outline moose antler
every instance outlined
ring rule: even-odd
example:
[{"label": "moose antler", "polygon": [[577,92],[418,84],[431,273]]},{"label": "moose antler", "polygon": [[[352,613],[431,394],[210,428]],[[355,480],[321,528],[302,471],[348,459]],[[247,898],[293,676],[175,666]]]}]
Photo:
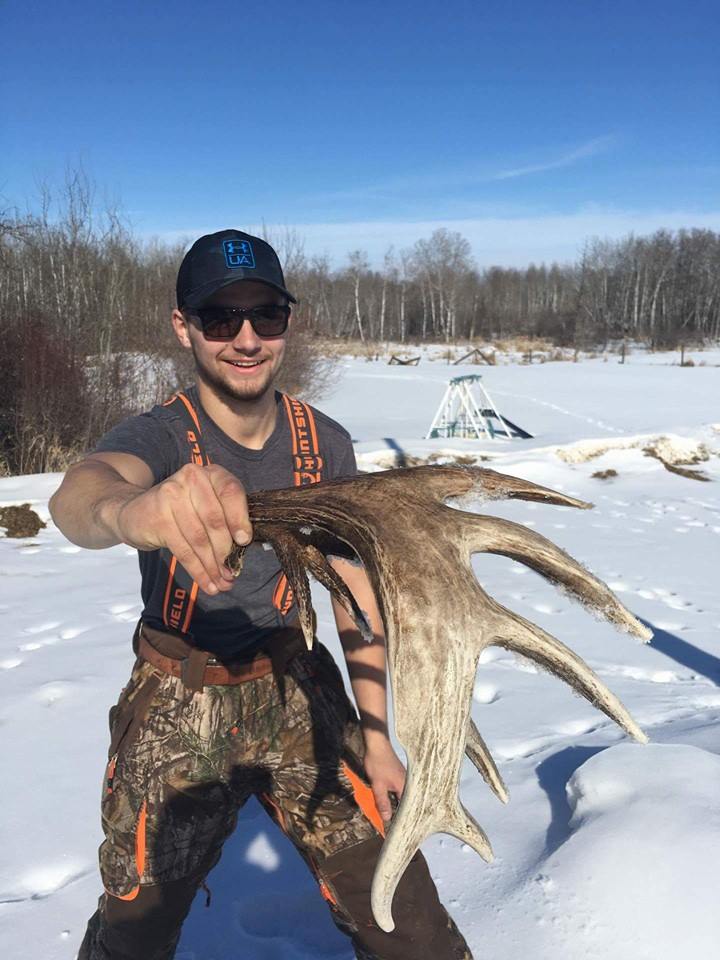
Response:
[{"label": "moose antler", "polygon": [[[472,846],[486,861],[493,858],[487,837],[458,799],[458,784],[464,752],[503,803],[509,796],[491,754],[470,717],[473,685],[480,653],[493,644],[523,655],[560,677],[642,743],[647,739],[620,702],[577,655],[542,629],[496,602],[481,589],[471,567],[471,554],[483,551],[507,556],[530,567],[617,626],[647,641],[652,635],[620,603],[608,587],[550,541],[523,526],[499,518],[475,515],[444,505],[448,498],[519,499],[588,509],[592,505],[523,480],[481,468],[432,466],[395,470],[297,488],[250,494],[249,503],[255,538],[273,545],[296,597],[300,623],[309,646],[313,643],[312,610],[307,570],[344,605],[368,639],[370,627],[347,587],[327,562],[328,554],[361,559],[370,577],[385,628],[397,737],[407,753],[408,771],[403,797],[390,827],[376,869],[372,889],[372,910],[381,929],[393,930],[391,906],[395,888],[414,853],[428,836],[438,831],[451,834]],[[241,564],[240,547],[229,557],[230,567]]]}]

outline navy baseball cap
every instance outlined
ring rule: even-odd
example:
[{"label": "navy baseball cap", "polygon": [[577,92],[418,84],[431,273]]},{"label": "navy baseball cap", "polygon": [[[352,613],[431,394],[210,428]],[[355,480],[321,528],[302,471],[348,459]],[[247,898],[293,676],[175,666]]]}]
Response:
[{"label": "navy baseball cap", "polygon": [[178,271],[176,290],[178,307],[198,308],[219,289],[241,280],[252,280],[267,284],[287,297],[291,303],[297,302],[286,288],[280,261],[274,249],[265,241],[241,231],[229,229],[200,237],[186,253]]}]

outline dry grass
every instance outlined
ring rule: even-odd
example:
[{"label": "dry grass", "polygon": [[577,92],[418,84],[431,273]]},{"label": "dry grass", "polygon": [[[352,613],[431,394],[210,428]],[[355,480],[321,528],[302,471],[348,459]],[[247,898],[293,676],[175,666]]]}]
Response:
[{"label": "dry grass", "polygon": [[618,476],[617,471],[611,468],[606,470],[598,471],[594,472],[591,476],[593,478],[604,480],[610,479]]},{"label": "dry grass", "polygon": [[523,336],[494,341],[493,345],[496,350],[508,353],[515,353],[528,354],[529,352],[536,353],[551,353],[555,348],[551,341],[541,338],[535,338]]},{"label": "dry grass", "polygon": [[[710,478],[703,471],[694,469],[689,469],[683,466],[679,466],[677,462],[671,462],[663,458],[660,454],[657,447],[650,446],[643,449],[644,454],[658,460],[668,471],[685,478],[705,482],[710,482]],[[682,463],[699,463],[709,458],[699,454],[694,457],[687,460],[678,461]]]},{"label": "dry grass", "polygon": [[378,361],[389,357],[391,351],[401,356],[410,356],[411,352],[405,351],[391,350],[388,344],[381,342],[323,338],[313,338],[313,348],[326,357],[335,358],[350,356],[371,361]]}]

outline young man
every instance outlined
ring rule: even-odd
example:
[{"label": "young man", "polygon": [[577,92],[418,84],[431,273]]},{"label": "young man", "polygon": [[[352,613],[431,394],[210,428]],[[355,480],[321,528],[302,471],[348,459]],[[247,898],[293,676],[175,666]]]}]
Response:
[{"label": "young man", "polygon": [[339,670],[322,644],[308,652],[295,622],[292,596],[274,553],[253,542],[246,550],[243,572],[236,580],[224,563],[233,543],[249,544],[252,536],[245,491],[286,487],[355,473],[354,452],[347,432],[320,412],[276,392],[272,387],[282,363],[292,302],[276,252],[261,239],[231,229],[197,239],[179,269],[173,327],[180,344],[194,354],[197,384],[165,405],[125,421],[104,437],[93,453],[69,470],[49,506],[55,523],[71,541],[89,549],[125,543],[139,549],[144,609],[133,642],[138,657],[130,678],[111,714],[111,742],[103,789],[100,864],[105,891],[80,948],[79,960],[169,960],[196,891],[218,858],[245,799],[254,794],[295,845],[315,875],[338,927],[351,938],[357,958],[394,960],[453,960],[471,957],[466,944],[440,903],[421,854],[414,857],[395,895],[395,932],[384,934],[371,918],[369,888],[394,798],[402,794],[405,772],[390,743],[387,730],[385,653],[380,618],[365,571],[340,559],[332,562],[370,618],[376,640],[367,645],[344,610],[334,603],[334,612],[360,716],[347,698]]}]

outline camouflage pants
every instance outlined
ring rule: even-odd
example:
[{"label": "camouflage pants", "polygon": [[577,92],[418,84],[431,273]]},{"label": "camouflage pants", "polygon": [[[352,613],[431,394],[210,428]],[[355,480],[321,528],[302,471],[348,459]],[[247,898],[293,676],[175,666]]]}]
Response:
[{"label": "camouflage pants", "polygon": [[102,800],[103,842],[100,849],[100,865],[105,891],[80,949],[79,960],[169,960],[174,955],[181,927],[199,885],[219,858],[223,842],[233,831],[240,807],[253,794],[295,845],[316,877],[337,927],[350,937],[358,958],[371,960],[472,960],[466,943],[441,904],[421,853],[415,856],[398,887],[393,906],[396,930],[388,935],[377,927],[370,912],[369,889],[382,840],[376,827],[380,822],[362,771],[363,740],[356,713],[345,692],[341,675],[327,649],[317,645],[315,650],[295,656],[280,679],[272,675],[235,685],[210,686],[188,698],[181,682],[139,658],[116,707],[111,710],[111,747]]}]

